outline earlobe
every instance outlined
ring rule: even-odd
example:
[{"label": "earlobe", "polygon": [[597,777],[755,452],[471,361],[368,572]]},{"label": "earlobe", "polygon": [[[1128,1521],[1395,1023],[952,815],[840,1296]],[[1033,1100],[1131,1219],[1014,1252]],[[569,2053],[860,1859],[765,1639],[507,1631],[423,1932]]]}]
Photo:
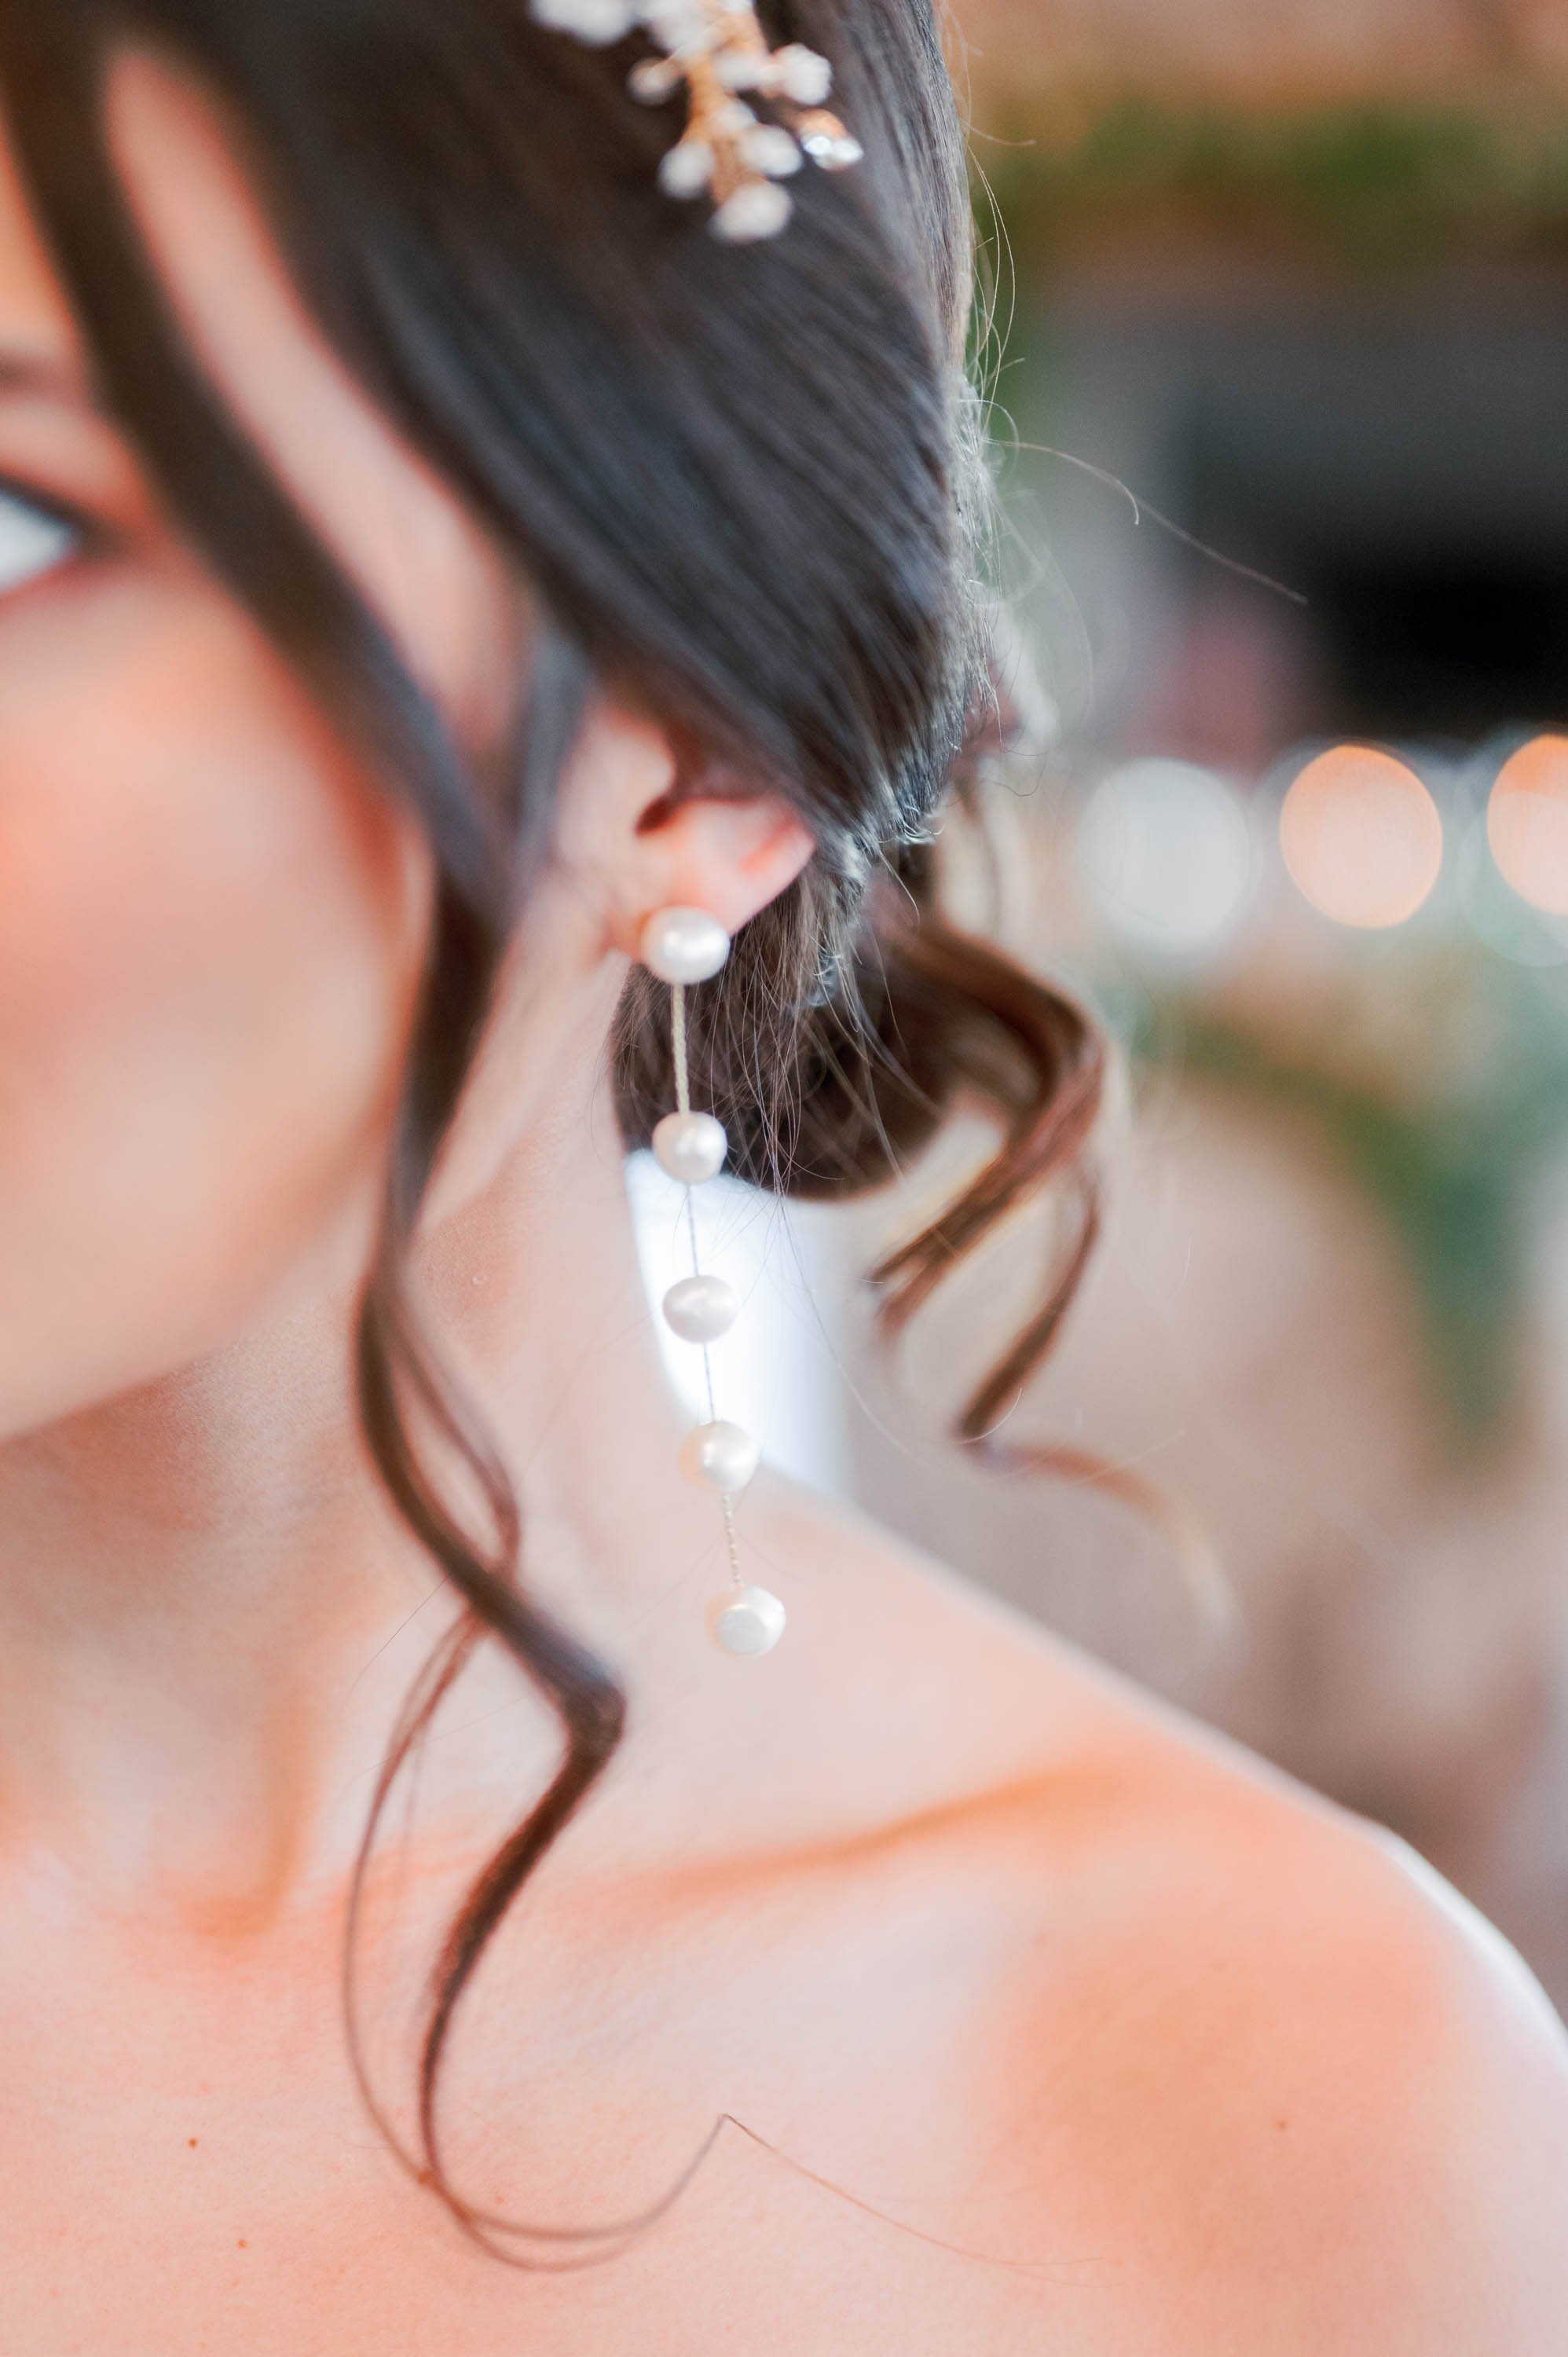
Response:
[{"label": "earlobe", "polygon": [[652,720],[607,700],[590,716],[563,789],[557,850],[602,906],[607,944],[635,957],[642,924],[657,910],[685,907],[704,909],[732,936],[792,885],[815,854],[813,834],[781,793],[765,787],[748,790],[733,770],[718,770]]},{"label": "earlobe", "polygon": [[790,887],[807,866],[816,848],[812,835],[792,808],[774,791],[737,799],[697,799],[681,802],[644,842],[656,859],[650,908],[677,905],[704,908],[733,935]]},{"label": "earlobe", "polygon": [[815,837],[783,794],[744,774],[677,730],[668,740],[675,769],[670,788],[644,809],[638,823],[640,845],[654,856],[664,895],[651,905],[690,905],[707,909],[732,935],[790,887],[815,854]]}]

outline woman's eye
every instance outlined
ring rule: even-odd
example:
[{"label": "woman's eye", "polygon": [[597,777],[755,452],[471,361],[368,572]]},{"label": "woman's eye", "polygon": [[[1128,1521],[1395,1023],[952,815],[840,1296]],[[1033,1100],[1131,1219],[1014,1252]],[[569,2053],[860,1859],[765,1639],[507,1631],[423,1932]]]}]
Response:
[{"label": "woman's eye", "polygon": [[0,596],[7,595],[47,575],[76,554],[81,544],[81,532],[64,520],[36,505],[16,491],[0,487]]}]

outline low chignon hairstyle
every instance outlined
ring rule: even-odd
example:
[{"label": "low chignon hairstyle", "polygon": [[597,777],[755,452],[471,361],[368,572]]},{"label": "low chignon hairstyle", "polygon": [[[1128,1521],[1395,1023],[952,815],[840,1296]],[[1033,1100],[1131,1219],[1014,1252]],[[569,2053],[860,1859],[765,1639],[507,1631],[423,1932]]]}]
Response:
[{"label": "low chignon hairstyle", "polygon": [[[344,1980],[360,2089],[400,2157],[484,2246],[517,2265],[566,2265],[619,2245],[638,2222],[551,2236],[478,2210],[444,2169],[436,2090],[457,2010],[491,1936],[617,1749],[626,1704],[613,1674],[531,1599],[512,1480],[414,1308],[405,1266],[415,1219],[488,1017],[502,957],[549,845],[557,779],[598,684],[659,719],[679,752],[683,792],[779,791],[808,823],[819,849],[798,885],[741,932],[725,975],[693,995],[693,1077],[729,1131],[736,1170],[760,1187],[825,1199],[878,1186],[918,1155],[961,1095],[992,1108],[1003,1127],[995,1157],[938,1222],[872,1273],[890,1333],[1026,1191],[1060,1178],[1075,1211],[1058,1281],[958,1422],[961,1438],[981,1450],[1058,1329],[1097,1224],[1085,1154],[1103,1081],[1099,1039],[1077,1006],[939,914],[934,844],[946,798],[973,786],[978,738],[997,721],[980,571],[987,496],[977,400],[963,373],[973,249],[962,142],[931,0],[768,0],[768,35],[825,50],[865,162],[847,176],[801,175],[788,232],[759,245],[727,248],[655,184],[671,121],[626,92],[639,38],[596,51],[532,22],[524,0],[0,0],[0,95],[28,195],[81,326],[101,393],[189,542],[274,641],[370,773],[415,811],[434,849],[437,896],[376,1248],[358,1313],[356,1383],[367,1447],[396,1508],[466,1608],[407,1702],[377,1789],[354,1881]],[[536,608],[520,726],[482,764],[465,759],[374,614],[271,473],[190,353],[107,149],[106,69],[128,43],[169,59],[219,105],[307,306],[346,365],[511,557]],[[559,1715],[563,1760],[547,1791],[478,1876],[435,1965],[419,2061],[417,2147],[401,2142],[369,2083],[355,2028],[353,1954],[368,1864],[392,1784],[478,1641],[505,1646]],[[618,1109],[628,1148],[674,1101],[666,993],[634,972],[614,1039]],[[478,1486],[485,1528],[456,1511],[437,1467],[456,1458]]]}]

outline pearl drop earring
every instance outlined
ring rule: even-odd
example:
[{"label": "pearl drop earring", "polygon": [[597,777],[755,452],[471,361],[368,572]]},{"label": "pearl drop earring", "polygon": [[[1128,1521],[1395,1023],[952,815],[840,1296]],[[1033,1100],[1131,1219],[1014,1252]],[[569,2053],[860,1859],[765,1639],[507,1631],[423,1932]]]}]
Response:
[{"label": "pearl drop earring", "polygon": [[784,1606],[769,1590],[746,1582],[739,1559],[734,1505],[757,1471],[759,1451],[749,1433],[717,1415],[709,1345],[732,1329],[741,1307],[732,1286],[702,1271],[693,1189],[719,1175],[727,1156],[727,1136],[714,1115],[692,1107],[685,1005],[686,987],[715,977],[728,959],[731,939],[715,919],[699,909],[680,907],[660,910],[647,920],[639,943],[641,963],[671,989],[672,1042],[678,1107],[653,1129],[652,1149],[661,1169],[686,1188],[685,1207],[693,1273],[672,1286],[663,1297],[662,1313],[673,1334],[702,1349],[709,1419],[691,1432],[680,1454],[681,1468],[688,1480],[718,1494],[731,1574],[731,1588],[710,1609],[709,1627],[720,1649],[736,1657],[764,1654],[777,1644],[787,1624]]}]

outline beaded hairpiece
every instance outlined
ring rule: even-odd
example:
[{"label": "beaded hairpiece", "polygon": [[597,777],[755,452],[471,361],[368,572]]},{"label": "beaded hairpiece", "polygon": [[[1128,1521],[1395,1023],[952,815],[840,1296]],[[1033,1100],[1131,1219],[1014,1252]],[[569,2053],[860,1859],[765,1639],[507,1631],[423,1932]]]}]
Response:
[{"label": "beaded hairpiece", "polygon": [[[823,103],[832,91],[832,70],[826,58],[799,43],[771,50],[751,0],[531,0],[535,21],[594,47],[610,46],[640,29],[661,54],[638,62],[628,79],[632,95],[649,104],[663,104],[685,90],[688,111],[687,128],[659,166],[659,185],[671,197],[694,198],[709,190],[715,205],[709,224],[715,235],[736,242],[777,235],[791,218],[791,198],[779,183],[799,171],[806,158],[825,170],[843,169],[861,160],[862,148]],[[766,100],[777,120],[760,121],[748,98]]]}]

